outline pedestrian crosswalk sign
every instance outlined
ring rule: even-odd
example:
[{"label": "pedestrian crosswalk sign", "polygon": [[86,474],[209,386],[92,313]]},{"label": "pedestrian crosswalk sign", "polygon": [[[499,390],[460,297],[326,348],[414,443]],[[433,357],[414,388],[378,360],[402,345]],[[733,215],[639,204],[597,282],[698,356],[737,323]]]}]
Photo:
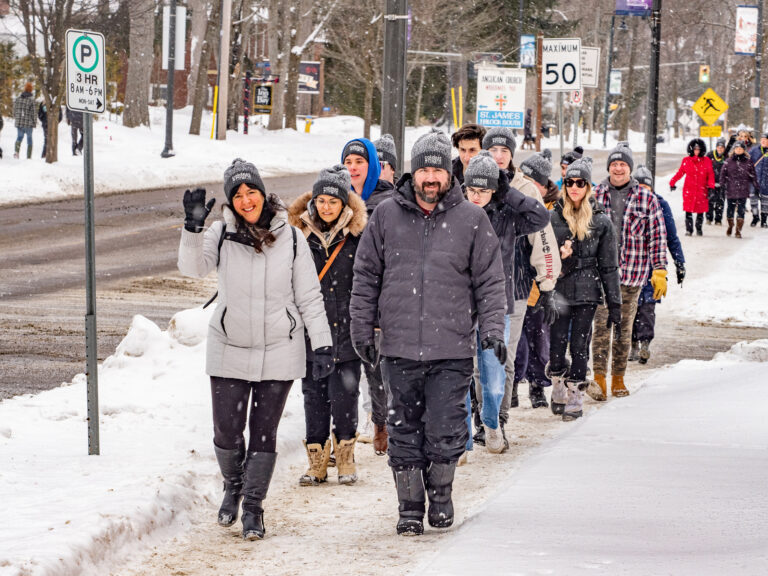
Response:
[{"label": "pedestrian crosswalk sign", "polygon": [[694,104],[692,108],[701,118],[707,124],[712,126],[728,108],[727,103],[721,98],[710,88],[706,90],[698,100]]}]

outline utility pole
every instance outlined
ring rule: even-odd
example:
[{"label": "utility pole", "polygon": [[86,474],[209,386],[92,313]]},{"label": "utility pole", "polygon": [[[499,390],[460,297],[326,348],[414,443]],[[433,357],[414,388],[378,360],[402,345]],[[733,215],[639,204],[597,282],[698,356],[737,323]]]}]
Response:
[{"label": "utility pole", "polygon": [[541,138],[543,137],[542,104],[542,84],[543,80],[542,75],[543,45],[543,33],[537,34],[536,43],[537,57],[536,61],[537,81],[537,91],[536,104],[537,108],[536,125],[532,128],[535,135],[536,149],[537,153],[541,151]]},{"label": "utility pole", "polygon": [[764,0],[759,0],[757,4],[758,9],[757,34],[755,60],[755,79],[754,92],[759,105],[755,108],[754,115],[754,129],[758,138],[762,131],[761,110],[762,106],[760,101],[761,91],[760,83],[761,73],[761,66],[763,46],[763,8]]},{"label": "utility pole", "polygon": [[161,153],[161,157],[166,158],[175,156],[172,139],[174,91],[176,28],[176,0],[170,0],[169,23],[168,46],[168,68],[166,94],[166,120],[165,143],[164,149]]},{"label": "utility pole", "polygon": [[519,0],[518,31],[518,50],[522,50],[523,21],[524,17],[524,0]]},{"label": "utility pole", "polygon": [[218,102],[216,118],[217,125],[216,140],[226,140],[228,104],[230,45],[231,13],[231,4],[232,0],[222,0],[222,16],[220,36],[220,56],[218,70]]},{"label": "utility pole", "polygon": [[611,74],[613,55],[613,46],[615,26],[615,11],[611,18],[611,24],[609,40],[608,59],[606,74],[606,84],[604,100],[603,144],[603,148],[607,148],[607,130],[609,106],[610,78]]},{"label": "utility pole", "polygon": [[405,98],[408,6],[407,0],[386,0],[386,12],[384,24],[384,53],[382,89],[382,133],[388,133],[392,135],[395,142],[398,161],[402,167],[405,163],[404,151],[405,116],[406,110]]},{"label": "utility pole", "polygon": [[658,118],[659,67],[661,31],[661,0],[653,0],[650,21],[652,43],[650,71],[650,78],[648,95],[646,131],[646,165],[655,179],[656,152],[656,137]]}]

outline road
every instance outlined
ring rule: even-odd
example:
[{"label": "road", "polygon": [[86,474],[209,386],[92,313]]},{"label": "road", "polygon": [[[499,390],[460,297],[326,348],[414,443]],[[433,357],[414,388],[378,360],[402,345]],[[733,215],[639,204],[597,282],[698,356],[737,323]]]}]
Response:
[{"label": "road", "polygon": [[[3,256],[0,271],[0,348],[0,399],[47,389],[69,382],[78,373],[85,371],[85,284],[83,200],[77,199],[0,208],[0,252]],[[204,303],[215,292],[215,279],[211,277],[202,282],[181,277],[176,270],[177,249],[183,216],[181,201],[183,189],[165,189],[96,197],[95,205],[98,351],[100,360],[111,354],[126,333],[134,315],[141,314],[164,328],[175,312]],[[750,336],[737,329],[685,326],[675,325],[666,332],[673,346],[657,346],[664,351],[658,360],[673,361],[683,357],[708,358],[715,352],[727,348],[729,343]],[[264,179],[267,189],[289,202],[312,185],[315,174]],[[594,152],[594,179],[598,181],[605,176],[606,152]],[[679,156],[661,155],[657,162],[659,174],[677,168]],[[213,191],[219,205],[224,201],[220,183],[204,186]],[[515,158],[516,163],[526,158],[531,152],[519,151]],[[684,333],[690,337],[700,331],[700,339],[678,338]]]}]

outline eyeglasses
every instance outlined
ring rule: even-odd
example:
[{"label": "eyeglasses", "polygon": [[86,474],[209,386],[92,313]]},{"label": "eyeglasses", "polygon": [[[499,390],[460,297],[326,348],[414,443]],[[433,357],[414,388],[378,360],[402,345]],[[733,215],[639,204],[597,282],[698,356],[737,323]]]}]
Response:
[{"label": "eyeglasses", "polygon": [[587,183],[586,180],[582,179],[575,179],[569,178],[564,181],[566,187],[571,187],[575,186],[578,188],[582,188],[586,187]]},{"label": "eyeglasses", "polygon": [[467,195],[482,196],[486,196],[491,194],[495,191],[489,189],[473,188],[467,188],[466,191]]}]

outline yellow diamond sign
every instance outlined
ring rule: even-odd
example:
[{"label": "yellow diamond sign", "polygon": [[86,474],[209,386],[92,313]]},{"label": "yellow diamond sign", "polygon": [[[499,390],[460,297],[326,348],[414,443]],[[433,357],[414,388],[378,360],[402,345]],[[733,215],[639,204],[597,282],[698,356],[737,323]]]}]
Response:
[{"label": "yellow diamond sign", "polygon": [[698,100],[693,104],[693,109],[702,119],[706,124],[711,125],[715,123],[719,118],[728,108],[727,103],[721,98],[711,88],[706,90]]}]

